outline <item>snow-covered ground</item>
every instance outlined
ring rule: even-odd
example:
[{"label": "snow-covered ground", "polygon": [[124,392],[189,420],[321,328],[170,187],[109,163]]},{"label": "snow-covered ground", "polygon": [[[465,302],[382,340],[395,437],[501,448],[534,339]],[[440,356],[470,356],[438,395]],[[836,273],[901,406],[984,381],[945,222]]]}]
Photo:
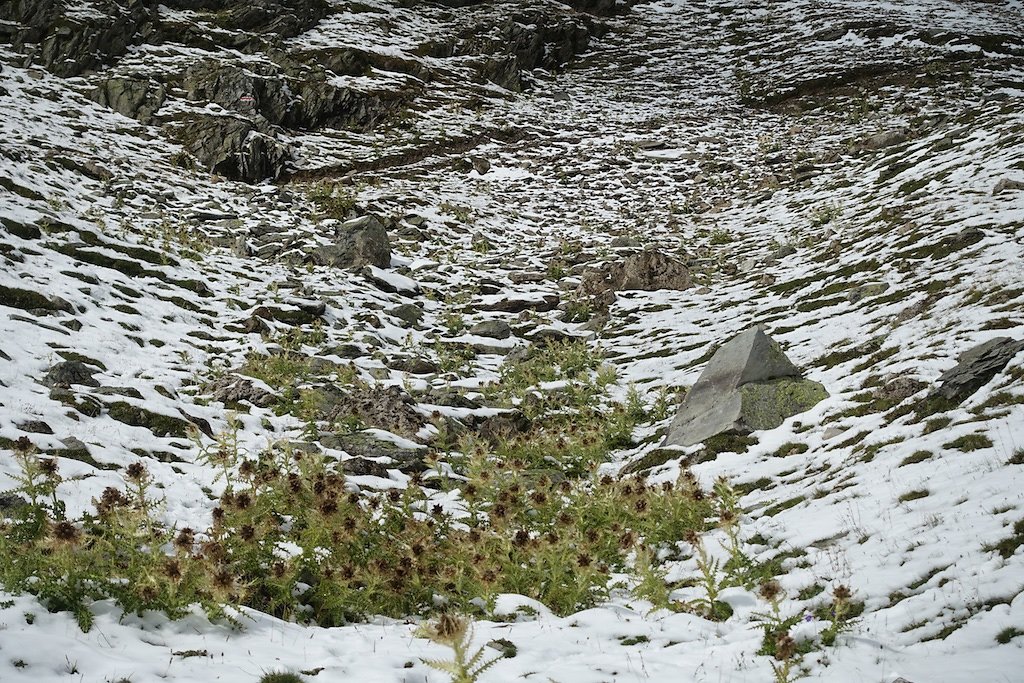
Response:
[{"label": "snow-covered ground", "polygon": [[[197,385],[274,342],[230,329],[260,305],[312,299],[324,301],[327,344],[355,343],[368,351],[354,361],[360,376],[399,386],[474,387],[494,377],[503,355],[482,352],[468,377],[418,376],[387,368],[384,359],[407,350],[434,356],[446,315],[521,322],[517,315],[481,310],[506,296],[572,295],[583,267],[625,253],[612,239],[630,237],[688,260],[698,285],[688,290],[621,293],[595,340],[618,370],[620,397],[634,384],[647,401],[694,383],[712,347],[753,323],[764,323],[792,360],[829,391],[829,399],[757,438],[745,453],[725,453],[691,468],[705,487],[722,475],[743,491],[741,533],[748,555],[762,561],[783,553],[784,612],[810,615],[792,633],[809,637],[824,625],[810,614],[842,583],[865,610],[833,644],[803,658],[808,679],[849,683],[1020,681],[1024,653],[1024,554],[991,551],[1024,517],[1024,353],[937,426],[898,409],[917,404],[964,350],[996,336],[1024,337],[1024,71],[1021,3],[906,2],[667,2],[636,6],[571,69],[519,96],[488,100],[478,113],[457,107],[458,95],[439,88],[414,124],[427,142],[488,127],[519,129],[517,142],[480,144],[472,151],[492,164],[487,174],[452,169],[457,158],[439,155],[355,176],[357,201],[398,217],[408,236],[393,235],[394,268],[374,274],[408,293],[386,293],[358,273],[237,255],[231,246],[273,227],[282,245],[321,241],[302,187],[246,186],[173,166],[177,144],[80,96],[76,84],[18,64],[13,53],[1,49],[0,175],[20,189],[0,189],[0,219],[44,227],[38,239],[0,231],[0,284],[61,298],[71,308],[46,316],[0,307],[0,438],[28,436],[42,452],[83,443],[96,464],[61,458],[69,514],[79,514],[141,454],[166,497],[166,521],[205,529],[218,481],[188,441],[69,410],[39,383],[52,364],[75,353],[103,363],[95,376],[115,399],[225,427],[226,410],[198,395]],[[256,681],[267,670],[303,671],[307,681],[446,681],[420,659],[446,657],[446,649],[415,635],[416,621],[379,620],[335,628],[291,624],[247,610],[242,631],[195,616],[172,622],[159,615],[125,615],[109,604],[94,604],[95,625],[84,634],[69,614],[51,614],[29,595],[0,597],[0,681]],[[723,622],[661,610],[621,593],[608,604],[563,618],[547,613],[475,622],[474,643],[507,638],[518,650],[481,676],[481,681],[686,681],[773,682],[770,658],[758,655],[764,599],[736,587],[723,596],[735,613]],[[314,47],[342,43],[412,59],[418,41],[439,31],[444,17],[372,4],[404,28],[394,35],[365,13],[336,15],[292,43]],[[408,129],[370,133],[297,135],[306,169],[378,155],[414,139]],[[242,445],[252,451],[303,431],[294,418],[256,408],[240,416]],[[923,389],[882,410],[863,395],[893,377],[919,380]],[[667,420],[638,429],[637,444],[603,467],[609,472],[655,448]],[[124,259],[131,249],[148,272],[134,275],[82,261],[82,250]],[[409,329],[388,311],[411,301],[423,306],[424,324]],[[114,177],[93,181],[61,159],[101,163]],[[693,558],[668,563],[670,580],[696,574]],[[1,491],[15,470],[9,449],[0,448]],[[650,474],[653,481],[675,480],[681,465],[675,460]],[[986,437],[974,451],[953,445],[966,434]],[[538,324],[575,330],[552,313],[540,313]],[[982,236],[961,249],[948,248],[970,228]],[[140,50],[124,63],[144,68],[149,58]],[[888,131],[900,134],[890,145],[868,143]],[[952,52],[982,54],[973,61],[942,58]],[[715,552],[722,533],[710,532],[706,545]],[[199,209],[231,217],[201,221]],[[410,295],[414,280],[430,295]],[[779,456],[792,443],[807,449]]]}]

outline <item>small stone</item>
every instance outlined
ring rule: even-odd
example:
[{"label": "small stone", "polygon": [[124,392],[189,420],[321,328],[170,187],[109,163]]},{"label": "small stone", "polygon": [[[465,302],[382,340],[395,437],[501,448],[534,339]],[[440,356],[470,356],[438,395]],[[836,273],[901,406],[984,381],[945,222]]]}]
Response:
[{"label": "small stone", "polygon": [[41,383],[49,388],[60,387],[68,387],[75,385],[94,387],[100,386],[99,382],[92,377],[98,371],[79,361],[65,361],[51,366]]},{"label": "small stone", "polygon": [[386,311],[391,315],[403,322],[402,327],[414,327],[420,323],[424,316],[424,312],[422,308],[414,304],[403,304]]},{"label": "small stone", "polygon": [[466,331],[472,335],[497,339],[506,339],[510,337],[512,333],[511,327],[507,322],[499,320],[487,320],[475,324]]}]

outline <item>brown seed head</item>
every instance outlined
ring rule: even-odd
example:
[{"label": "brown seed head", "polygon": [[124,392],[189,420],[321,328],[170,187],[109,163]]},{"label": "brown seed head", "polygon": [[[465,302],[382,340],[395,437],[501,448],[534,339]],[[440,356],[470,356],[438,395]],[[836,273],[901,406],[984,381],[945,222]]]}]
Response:
[{"label": "brown seed head", "polygon": [[140,462],[133,462],[126,470],[126,474],[129,479],[137,483],[141,482],[146,475],[146,467]]}]

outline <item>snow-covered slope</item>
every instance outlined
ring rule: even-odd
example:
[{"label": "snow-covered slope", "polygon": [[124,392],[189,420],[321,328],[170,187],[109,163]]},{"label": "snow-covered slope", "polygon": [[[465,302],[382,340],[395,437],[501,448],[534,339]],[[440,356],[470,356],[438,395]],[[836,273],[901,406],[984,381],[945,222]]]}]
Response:
[{"label": "snow-covered slope", "polygon": [[[0,46],[0,491],[13,487],[15,440],[26,436],[40,452],[58,455],[69,516],[82,514],[140,458],[159,484],[166,523],[206,529],[222,479],[199,453],[236,418],[242,447],[253,453],[273,442],[310,442],[333,459],[357,455],[310,436],[307,424],[275,406],[282,389],[251,380],[250,406],[227,405],[218,383],[262,354],[301,355],[313,382],[364,381],[410,392],[425,427],[403,436],[437,448],[438,413],[461,419],[495,412],[438,400],[445,391],[480,399],[480,386],[498,377],[506,353],[547,328],[584,336],[617,369],[616,399],[635,386],[648,407],[694,383],[714,347],[759,322],[831,397],[776,429],[756,433],[743,452],[658,451],[670,415],[636,427],[634,446],[614,453],[603,474],[652,455],[666,463],[648,472],[651,482],[674,481],[686,464],[707,489],[721,475],[741,491],[743,552],[760,562],[780,557],[785,612],[801,616],[793,637],[807,638],[827,627],[819,609],[837,585],[847,585],[864,610],[832,646],[816,648],[800,662],[811,681],[1018,681],[1024,660],[1024,508],[1024,353],[961,405],[928,415],[916,410],[963,351],[995,337],[1024,337],[1024,6],[1017,0],[900,2],[653,2],[600,18],[553,4],[488,3],[463,8],[377,1],[342,4],[267,42],[256,30],[217,27],[214,12],[134,3],[160,14],[163,28],[73,77],[25,63],[34,43]],[[254,681],[270,670],[304,671],[307,680],[445,681],[420,658],[444,657],[445,649],[415,634],[417,620],[378,619],[336,628],[288,623],[248,609],[241,631],[196,615],[174,621],[97,602],[90,632],[28,595],[4,595],[0,603],[0,681]],[[657,609],[621,590],[600,607],[559,618],[538,604],[534,618],[478,619],[473,642],[508,639],[518,651],[483,674],[480,681],[773,681],[773,659],[759,654],[766,602],[751,591],[730,587],[722,596],[734,613],[723,621]],[[577,289],[585,271],[640,250],[653,246],[688,266],[693,288],[620,292],[606,313]],[[381,222],[393,245],[385,263],[351,268],[325,266],[322,248],[336,242],[341,221],[369,213]],[[147,83],[126,116],[94,101],[113,77]],[[511,67],[500,47],[511,25],[549,32]],[[350,482],[367,490],[407,484],[407,473],[353,473]],[[82,361],[95,381],[63,382],[48,373],[62,361]],[[689,552],[665,561],[670,581],[697,575],[697,559]],[[194,129],[223,134],[234,121],[242,131],[235,145],[214,149]],[[472,334],[472,324],[509,322],[508,339]],[[543,57],[569,45],[567,66],[553,74]],[[199,68],[205,59],[221,64],[211,87]],[[712,529],[704,544],[715,553],[725,535]],[[674,591],[678,601],[700,597],[697,587]],[[92,3],[71,3],[87,22]]]}]

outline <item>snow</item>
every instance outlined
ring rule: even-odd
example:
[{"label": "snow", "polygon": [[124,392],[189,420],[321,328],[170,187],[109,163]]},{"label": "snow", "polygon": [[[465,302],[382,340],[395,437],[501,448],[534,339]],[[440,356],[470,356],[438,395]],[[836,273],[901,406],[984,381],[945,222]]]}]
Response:
[{"label": "snow", "polygon": [[[785,562],[786,611],[803,615],[841,583],[867,608],[836,644],[805,657],[809,681],[850,682],[1017,682],[1024,662],[1024,637],[996,643],[1005,628],[1024,630],[1024,553],[1005,558],[984,548],[1005,538],[1023,514],[1024,466],[1007,462],[1024,447],[1024,403],[982,407],[1002,392],[1021,398],[1022,355],[932,432],[906,417],[844,414],[873,374],[909,376],[931,384],[969,347],[997,336],[1024,337],[1020,296],[1006,298],[1024,279],[1024,207],[1019,190],[991,195],[1000,178],[1021,179],[1023,116],[1012,98],[1023,73],[1008,58],[999,88],[979,82],[905,86],[899,109],[868,92],[864,112],[815,110],[800,117],[738,105],[730,89],[741,69],[767,94],[793,81],[883,59],[916,59],[980,49],[966,41],[935,45],[902,28],[940,28],[958,36],[1004,32],[1021,25],[1021,2],[961,5],[938,0],[892,3],[734,2],[729,14],[681,0],[639,6],[637,25],[613,19],[614,32],[591,46],[593,61],[516,98],[489,100],[478,122],[441,87],[417,127],[424,140],[490,125],[516,125],[536,136],[522,143],[484,147],[493,167],[484,175],[429,169],[429,182],[385,171],[359,196],[427,219],[424,242],[397,240],[391,268],[371,271],[402,292],[437,286],[441,299],[424,301],[425,329],[403,329],[385,311],[408,300],[375,289],[350,272],[295,271],[278,262],[238,259],[221,244],[195,262],[164,228],[202,205],[240,225],[176,224],[226,241],[267,219],[293,226],[283,239],[316,240],[315,226],[287,205],[255,213],[247,202],[252,191],[273,201],[276,187],[241,188],[174,169],[167,160],[180,149],[147,127],[103,109],[4,49],[0,135],[15,153],[0,159],[2,175],[51,199],[37,202],[3,191],[0,216],[21,222],[60,221],[125,245],[169,250],[178,265],[144,264],[153,272],[206,282],[215,293],[207,300],[157,278],[137,278],[80,262],[40,245],[73,242],[76,235],[53,230],[36,242],[0,232],[0,245],[18,248],[24,260],[3,262],[0,285],[33,289],[71,301],[82,329],[63,328],[71,313],[40,318],[12,308],[0,310],[0,394],[0,437],[16,439],[25,420],[44,420],[55,433],[29,435],[40,448],[58,447],[69,435],[85,441],[98,462],[122,467],[140,459],[131,449],[171,452],[181,463],[146,462],[166,497],[165,521],[203,529],[209,522],[208,490],[221,485],[187,440],[161,437],[107,417],[75,419],[37,383],[64,350],[103,361],[102,384],[137,389],[149,409],[173,416],[179,407],[222,430],[224,406],[204,401],[193,379],[267,349],[269,340],[223,332],[249,309],[231,303],[329,300],[331,342],[354,341],[390,354],[406,343],[425,351],[439,340],[425,331],[451,306],[442,299],[485,277],[507,285],[509,271],[543,271],[576,240],[593,257],[625,233],[671,252],[681,247],[713,268],[702,288],[620,295],[600,343],[625,385],[635,384],[646,399],[694,383],[710,346],[755,322],[765,322],[793,361],[830,390],[829,400],[767,432],[744,454],[725,453],[693,468],[705,487],[722,475],[740,485],[769,480],[742,497],[741,534],[755,560],[790,550],[804,553]],[[83,634],[69,614],[48,612],[32,596],[0,596],[0,681],[150,681],[251,683],[270,670],[316,671],[307,680],[446,681],[420,659],[447,657],[445,649],[413,634],[417,623],[381,619],[335,628],[295,624],[243,609],[241,631],[196,615],[172,622],[157,614],[126,615],[108,603],[92,605],[97,625]],[[736,614],[722,623],[664,611],[617,591],[607,605],[561,618],[525,596],[499,596],[492,618],[474,623],[474,644],[505,637],[519,650],[481,678],[488,681],[683,681],[768,683],[772,677],[769,659],[758,655],[764,600],[734,587],[722,596]],[[423,42],[452,28],[442,12],[404,9],[373,0],[365,13],[342,11],[290,43],[298,47],[351,46],[409,60]],[[399,150],[414,145],[409,130],[298,134],[308,167],[371,158],[374,141]],[[62,458],[68,513],[79,514],[122,474]],[[240,416],[242,445],[251,452],[301,430],[294,419],[256,408]],[[847,144],[918,117],[950,119],[877,156],[853,154]],[[789,160],[806,153],[823,175],[767,193],[759,181],[788,170],[768,163],[761,141],[777,142]],[[172,72],[182,61],[215,53],[170,45],[130,53],[123,67]],[[116,175],[110,186],[43,165],[46,153],[101,159]],[[911,257],[909,251],[956,235],[967,226],[981,227],[985,239],[953,258]],[[850,30],[837,40],[812,40],[815,31],[839,25],[833,13],[851,24],[882,16],[902,29],[891,37]],[[862,368],[869,354],[826,367],[815,361],[877,335],[895,354]],[[512,298],[539,301],[559,288],[548,281],[472,298],[476,308]],[[821,292],[832,285],[884,281],[887,292],[857,302]],[[450,386],[477,388],[494,376],[502,356],[479,355],[475,372]],[[649,443],[618,453],[608,472],[656,445],[655,431],[667,421],[637,430]],[[939,280],[942,295],[924,314],[897,320]],[[401,487],[408,477],[393,469],[388,477],[351,477],[364,488]],[[967,453],[945,445],[968,434],[985,434],[993,444]],[[443,340],[511,349],[522,339],[462,336]],[[831,224],[812,227],[808,216],[827,202],[844,210]],[[461,225],[439,207],[445,201],[472,208],[472,224]],[[752,271],[726,277],[712,266],[760,259]],[[695,575],[693,558],[668,562],[673,579]],[[766,263],[773,240],[797,246],[794,255]],[[393,76],[377,73],[342,81],[376,89]],[[455,418],[498,411],[420,406]],[[14,464],[0,450],[0,491],[9,487]],[[652,481],[674,480],[680,465],[675,460],[653,473]],[[417,442],[374,429],[371,435],[409,449]],[[744,28],[762,39],[727,46],[727,38]],[[791,441],[808,445],[806,452],[777,458],[778,449]],[[793,628],[798,640],[821,631],[813,619]],[[496,245],[489,254],[472,251],[475,232]],[[366,309],[377,311],[379,328],[355,320]],[[707,234],[727,230],[734,241],[715,246]],[[202,309],[189,312],[166,299],[179,295]],[[665,149],[637,150],[645,138],[665,141]],[[818,599],[795,596],[815,584],[826,590]],[[712,532],[705,545],[719,556],[720,533]],[[769,516],[768,509],[801,496],[804,500]],[[812,281],[787,291],[772,288],[809,277]],[[841,300],[818,309],[805,304],[834,296]],[[919,450],[932,455],[919,463],[901,464]],[[874,258],[878,268],[842,275]],[[699,589],[682,588],[676,598],[699,597]],[[929,495],[901,502],[903,494],[918,489]],[[572,93],[569,101],[551,101],[551,91]],[[160,11],[192,22],[195,12]],[[364,372],[384,364],[360,359]]]}]

